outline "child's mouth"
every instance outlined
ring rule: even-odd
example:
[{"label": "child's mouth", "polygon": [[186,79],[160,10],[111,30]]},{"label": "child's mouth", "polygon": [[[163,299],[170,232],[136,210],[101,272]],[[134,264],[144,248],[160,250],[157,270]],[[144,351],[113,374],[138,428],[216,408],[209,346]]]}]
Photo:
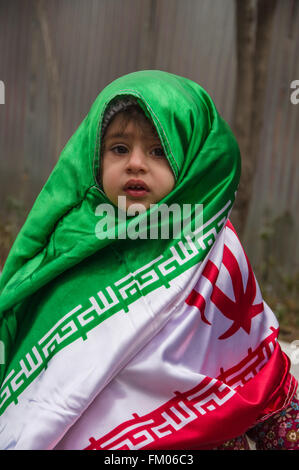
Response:
[{"label": "child's mouth", "polygon": [[124,192],[130,196],[135,197],[143,197],[148,194],[149,190],[147,186],[143,181],[139,180],[132,180],[128,181],[124,188]]},{"label": "child's mouth", "polygon": [[143,189],[137,189],[129,188],[125,190],[126,194],[127,194],[134,197],[142,197],[149,193],[147,191]]}]

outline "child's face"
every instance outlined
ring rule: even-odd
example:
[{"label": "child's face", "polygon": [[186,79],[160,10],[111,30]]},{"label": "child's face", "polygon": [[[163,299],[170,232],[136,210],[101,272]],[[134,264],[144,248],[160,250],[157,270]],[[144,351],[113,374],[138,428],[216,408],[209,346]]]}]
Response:
[{"label": "child's face", "polygon": [[122,124],[122,117],[120,112],[114,119],[107,129],[104,140],[104,147],[102,161],[102,182],[103,188],[108,198],[117,206],[118,204],[118,196],[126,196],[126,210],[133,204],[141,204],[147,209],[153,204],[157,203],[173,189],[175,182],[174,176],[169,164],[164,154],[159,138],[151,130],[150,126],[146,127],[136,125],[134,121],[129,121],[125,128]]}]

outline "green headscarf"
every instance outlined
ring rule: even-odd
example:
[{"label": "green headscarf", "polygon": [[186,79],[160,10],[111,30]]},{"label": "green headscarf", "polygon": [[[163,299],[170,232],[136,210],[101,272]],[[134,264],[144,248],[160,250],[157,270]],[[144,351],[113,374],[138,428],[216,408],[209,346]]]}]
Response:
[{"label": "green headscarf", "polygon": [[[101,289],[129,273],[136,273],[138,268],[152,262],[162,253],[167,254],[176,241],[163,239],[155,240],[145,239],[129,240],[107,239],[101,240],[94,234],[97,222],[96,209],[100,203],[110,203],[99,184],[97,176],[100,170],[101,124],[105,110],[112,99],[121,95],[130,95],[136,97],[144,112],[154,123],[176,181],[174,189],[160,203],[169,204],[203,204],[203,221],[204,232],[214,226],[218,234],[222,227],[216,215],[227,218],[235,197],[240,175],[240,157],[237,143],[228,125],[220,116],[207,92],[199,85],[188,79],[157,70],[148,70],[128,74],[112,82],[99,94],[86,117],[64,148],[57,164],[36,200],[34,205],[9,254],[0,281],[0,338],[5,344],[6,364],[1,366],[1,380],[9,372],[38,337],[42,337],[62,315],[97,289]],[[158,282],[166,285],[170,279],[204,258],[212,247],[212,241],[195,257]],[[146,289],[142,292],[137,289],[130,298],[121,298],[123,308],[128,309],[128,304],[139,296],[146,295]],[[99,319],[99,323],[118,310],[113,309]]]}]

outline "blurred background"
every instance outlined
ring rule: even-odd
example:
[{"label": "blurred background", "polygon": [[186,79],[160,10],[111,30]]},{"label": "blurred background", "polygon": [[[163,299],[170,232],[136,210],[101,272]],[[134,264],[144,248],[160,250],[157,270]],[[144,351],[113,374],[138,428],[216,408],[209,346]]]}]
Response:
[{"label": "blurred background", "polygon": [[289,341],[299,338],[299,254],[297,238],[299,226],[299,167],[298,163],[299,131],[299,98],[292,101],[292,82],[299,78],[299,0],[0,0],[0,78],[6,101],[0,105],[0,271],[11,246],[38,194],[58,160],[61,150],[87,113],[93,101],[104,86],[121,75],[143,69],[160,69],[190,78],[200,84],[209,92],[219,111],[232,128],[238,140],[242,155],[243,172],[237,199],[231,216],[250,259],[266,300],[274,310],[281,324],[280,338]]}]

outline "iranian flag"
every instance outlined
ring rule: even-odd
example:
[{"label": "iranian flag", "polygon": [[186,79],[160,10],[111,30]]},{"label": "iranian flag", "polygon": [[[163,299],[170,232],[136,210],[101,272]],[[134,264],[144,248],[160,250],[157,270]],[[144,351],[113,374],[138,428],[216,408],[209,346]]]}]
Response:
[{"label": "iranian flag", "polygon": [[[113,315],[89,331],[85,338],[83,334],[55,354],[55,350],[78,332],[78,326],[91,325],[94,319],[118,301],[111,290],[89,298],[89,307],[79,305],[62,317],[19,362],[19,367],[12,370],[3,383],[1,393],[1,404],[5,409],[1,419],[1,448],[32,449],[210,449],[227,440],[243,433],[249,428],[287,406],[295,392],[297,383],[289,373],[289,360],[282,352],[277,341],[278,325],[275,316],[263,300],[247,257],[230,222],[227,222],[206,259],[173,279],[167,288],[163,285],[132,303],[128,311]],[[157,272],[166,273],[174,267],[174,260],[183,263],[196,252],[190,240],[184,245],[179,241],[172,258],[165,261],[162,256],[144,268],[143,285],[156,280]],[[119,283],[127,295],[132,294],[137,287],[129,278]],[[38,369],[42,362],[42,355],[53,355],[46,368]],[[209,241],[207,236],[201,243]]]}]

